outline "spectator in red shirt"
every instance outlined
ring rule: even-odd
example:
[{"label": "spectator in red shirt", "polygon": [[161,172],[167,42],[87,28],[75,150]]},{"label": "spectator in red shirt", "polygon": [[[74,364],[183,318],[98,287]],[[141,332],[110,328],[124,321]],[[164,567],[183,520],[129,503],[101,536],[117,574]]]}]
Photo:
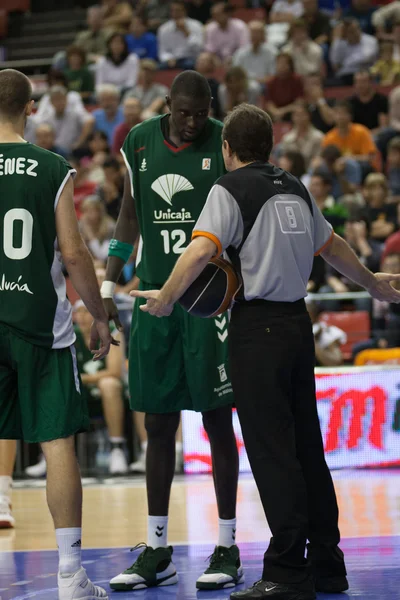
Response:
[{"label": "spectator in red shirt", "polygon": [[[391,234],[387,239],[383,250],[382,257],[382,262],[388,255],[395,254],[400,254],[400,231]],[[400,224],[400,204],[397,207],[397,223]]]},{"label": "spectator in red shirt", "polygon": [[303,97],[303,84],[301,78],[294,73],[294,65],[292,57],[285,53],[280,53],[276,60],[276,75],[267,83],[266,102],[266,109],[270,114],[274,121],[286,120],[290,120],[290,116],[297,100]]},{"label": "spectator in red shirt", "polygon": [[133,97],[128,97],[123,101],[124,122],[117,126],[114,133],[112,147],[112,152],[115,156],[119,155],[121,149],[126,137],[131,129],[136,125],[141,122],[142,105],[138,99]]}]

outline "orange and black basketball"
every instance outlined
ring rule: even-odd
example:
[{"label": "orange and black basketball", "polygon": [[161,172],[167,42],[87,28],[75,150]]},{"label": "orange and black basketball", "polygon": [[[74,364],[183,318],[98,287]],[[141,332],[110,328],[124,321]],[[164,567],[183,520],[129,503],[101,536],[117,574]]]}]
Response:
[{"label": "orange and black basketball", "polygon": [[240,278],[231,263],[222,258],[215,258],[210,260],[205,268],[195,281],[193,282],[179,301],[182,307],[191,315],[204,318],[214,317],[226,311],[231,305],[237,292],[241,286]]}]

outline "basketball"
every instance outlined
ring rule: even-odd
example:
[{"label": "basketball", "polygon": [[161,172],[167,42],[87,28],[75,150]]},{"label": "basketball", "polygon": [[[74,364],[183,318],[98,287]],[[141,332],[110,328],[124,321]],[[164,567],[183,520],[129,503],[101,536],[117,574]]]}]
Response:
[{"label": "basketball", "polygon": [[210,260],[205,268],[195,281],[191,285],[180,299],[179,302],[186,311],[193,316],[205,318],[214,317],[226,311],[231,305],[236,294],[241,286],[240,278],[231,263],[222,258],[215,258]]}]

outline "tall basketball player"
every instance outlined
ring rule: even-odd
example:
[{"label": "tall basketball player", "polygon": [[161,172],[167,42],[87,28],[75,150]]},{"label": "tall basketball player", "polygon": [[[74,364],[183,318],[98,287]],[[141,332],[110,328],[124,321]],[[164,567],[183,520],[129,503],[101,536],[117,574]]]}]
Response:
[{"label": "tall basketball player", "polygon": [[[95,320],[93,325],[91,344],[95,359],[100,359],[108,353],[112,341],[91,258],[80,235],[74,209],[72,176],[75,172],[60,156],[27,143],[23,138],[25,122],[32,109],[30,82],[21,72],[3,69],[0,73],[0,230],[2,234],[0,241],[0,439],[10,440],[23,439],[27,442],[40,443],[47,462],[47,500],[54,522],[59,553],[59,568],[58,583],[60,600],[94,600],[108,597],[105,591],[91,583],[81,565],[81,529],[82,491],[79,471],[74,448],[74,434],[88,428],[87,407],[80,393],[80,384],[73,344],[75,339],[71,315],[71,306],[66,298],[65,281],[62,271],[62,260],[73,283]],[[10,461],[15,444],[10,442]],[[99,336],[102,347],[95,350]],[[0,477],[9,475],[0,471]]]},{"label": "tall basketball player", "polygon": [[[187,409],[201,412],[211,446],[214,480],[219,516],[219,538],[208,569],[197,581],[197,587],[203,589],[217,589],[234,586],[242,580],[243,574],[238,548],[235,543],[236,523],[235,515],[238,472],[238,456],[232,423],[232,391],[227,365],[227,317],[207,321],[192,317],[177,306],[172,319],[156,321],[139,310],[140,301],[135,305],[130,346],[130,392],[132,409],[146,413],[145,422],[148,438],[146,474],[148,505],[148,544],[134,564],[111,581],[111,589],[126,590],[174,584],[178,579],[167,537],[169,500],[175,465],[175,436],[179,423],[180,411]],[[174,264],[189,242],[194,224],[201,212],[214,181],[225,172],[221,148],[222,124],[208,117],[212,94],[206,79],[194,71],[185,71],[174,80],[168,100],[170,114],[154,118],[133,128],[125,141],[123,153],[128,169],[122,208],[111,245],[106,280],[101,288],[109,318],[116,318],[117,314],[112,298],[116,282],[139,232],[141,236],[137,272],[143,290],[162,286]]]}]

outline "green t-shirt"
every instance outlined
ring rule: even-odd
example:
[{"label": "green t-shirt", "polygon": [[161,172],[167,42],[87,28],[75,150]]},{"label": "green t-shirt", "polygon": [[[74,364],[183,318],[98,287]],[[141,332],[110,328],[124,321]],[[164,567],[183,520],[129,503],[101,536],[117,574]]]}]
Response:
[{"label": "green t-shirt", "polygon": [[225,173],[221,147],[222,122],[209,118],[204,130],[196,141],[177,148],[173,147],[166,141],[162,132],[161,121],[168,116],[159,116],[138,125],[131,130],[124,143],[122,152],[128,165],[141,235],[141,241],[138,252],[137,263],[137,275],[143,282],[160,285],[166,281],[176,261],[190,241],[193,228],[203,208],[210,190],[217,179]]},{"label": "green t-shirt", "polygon": [[78,70],[74,70],[66,69],[64,72],[68,82],[68,86],[69,90],[79,92],[94,92],[94,79],[93,75],[87,67],[84,67]]},{"label": "green t-shirt", "polygon": [[62,348],[72,345],[75,339],[71,316],[71,307],[66,295],[66,285],[62,270],[61,255],[57,247],[55,212],[59,198],[70,176],[75,172],[69,164],[58,155],[28,143],[0,143],[0,229],[2,236],[0,243],[0,322],[10,327],[15,334],[36,345],[52,348]]}]

